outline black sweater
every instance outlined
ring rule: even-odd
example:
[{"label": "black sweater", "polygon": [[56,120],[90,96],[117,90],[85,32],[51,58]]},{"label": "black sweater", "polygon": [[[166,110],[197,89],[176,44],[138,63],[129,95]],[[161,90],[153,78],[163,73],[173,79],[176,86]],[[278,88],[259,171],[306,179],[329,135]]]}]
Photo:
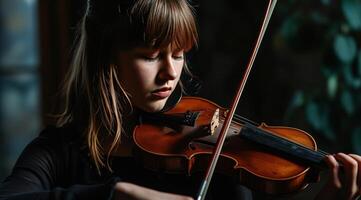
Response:
[{"label": "black sweater", "polygon": [[[191,176],[159,174],[148,171],[144,169],[131,157],[117,157],[111,158],[112,173],[104,169],[99,175],[91,160],[88,149],[84,147],[79,133],[69,126],[61,128],[47,128],[26,147],[17,161],[10,176],[7,177],[0,186],[0,199],[64,199],[84,199],[88,200],[97,199],[111,199],[114,184],[118,181],[125,181],[162,191],[195,196],[199,187],[202,174]],[[215,174],[206,199],[252,199],[250,191],[239,185],[229,178],[218,175]]]}]

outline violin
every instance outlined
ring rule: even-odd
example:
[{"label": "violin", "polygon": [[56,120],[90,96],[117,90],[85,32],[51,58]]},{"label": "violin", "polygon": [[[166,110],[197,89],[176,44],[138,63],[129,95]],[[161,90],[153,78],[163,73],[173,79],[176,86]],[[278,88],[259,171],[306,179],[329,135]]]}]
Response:
[{"label": "violin", "polygon": [[277,0],[269,0],[268,5],[258,37],[250,59],[229,109],[222,108],[214,103],[204,99],[193,97],[185,97],[173,108],[162,113],[144,114],[140,124],[134,129],[133,139],[136,146],[134,156],[142,163],[144,167],[152,170],[171,173],[182,173],[190,175],[195,172],[202,171],[206,172],[198,193],[196,199],[203,200],[205,197],[214,172],[222,173],[237,178],[240,184],[244,184],[250,188],[270,194],[282,194],[295,192],[303,189],[311,182],[317,181],[320,169],[326,168],[324,160],[326,153],[317,149],[317,145],[314,139],[306,132],[295,128],[280,126],[269,126],[265,123],[257,124],[245,118],[235,115],[235,111],[248,78]]},{"label": "violin", "polygon": [[[269,126],[264,123],[258,125],[237,115],[233,120],[229,129],[220,156],[215,172],[234,177],[242,184],[252,189],[270,194],[283,194],[296,192],[303,189],[310,183],[318,180],[319,170],[327,167],[323,160],[325,153],[317,150],[317,144],[311,135],[299,129],[281,126]],[[173,173],[190,175],[196,172],[204,171],[209,163],[226,114],[227,110],[208,100],[196,97],[183,97],[175,107],[163,113],[150,114],[144,116],[141,124],[135,127],[133,134],[135,149],[134,156],[148,169],[159,172]]]}]

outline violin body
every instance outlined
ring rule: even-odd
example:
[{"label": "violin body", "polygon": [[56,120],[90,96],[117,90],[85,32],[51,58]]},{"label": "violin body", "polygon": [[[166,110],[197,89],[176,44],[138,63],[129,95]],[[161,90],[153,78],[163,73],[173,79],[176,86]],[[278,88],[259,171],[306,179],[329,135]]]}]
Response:
[{"label": "violin body", "polygon": [[[221,126],[216,127],[213,133],[205,130],[201,135],[198,127],[204,127],[205,123],[212,117],[215,110],[219,109],[219,122],[221,125],[225,117],[226,109],[220,107],[214,103],[201,98],[189,97],[183,97],[176,107],[166,112],[166,114],[179,113],[183,113],[191,111],[200,113],[195,122],[194,126],[185,126],[169,125],[163,122],[149,123],[143,123],[134,128],[133,137],[136,147],[134,154],[137,159],[142,163],[145,168],[164,173],[182,173],[188,175],[197,172],[205,171],[210,161],[215,142],[220,130]],[[290,156],[284,156],[277,152],[242,137],[242,129],[245,127],[240,123],[233,121],[228,131],[226,139],[216,168],[216,172],[228,175],[234,177],[242,184],[252,189],[270,194],[279,194],[292,193],[300,190],[306,187],[308,183],[318,179],[318,175],[317,171],[301,161]],[[263,123],[257,127],[286,140],[292,141],[314,151],[318,150],[315,140],[308,134],[301,130],[293,128],[278,126],[268,126]]]}]

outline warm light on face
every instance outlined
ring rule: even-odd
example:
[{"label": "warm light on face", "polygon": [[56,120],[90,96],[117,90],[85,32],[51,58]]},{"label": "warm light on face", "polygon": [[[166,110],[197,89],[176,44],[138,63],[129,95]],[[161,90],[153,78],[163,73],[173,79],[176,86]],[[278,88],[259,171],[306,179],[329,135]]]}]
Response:
[{"label": "warm light on face", "polygon": [[123,88],[128,94],[133,105],[134,106],[148,112],[153,112],[160,111],[164,106],[167,100],[176,87],[180,77],[184,63],[184,51],[172,49],[170,47],[162,49],[157,49],[145,48],[137,48],[127,51],[122,51],[118,53],[116,62],[119,68],[119,79]]}]

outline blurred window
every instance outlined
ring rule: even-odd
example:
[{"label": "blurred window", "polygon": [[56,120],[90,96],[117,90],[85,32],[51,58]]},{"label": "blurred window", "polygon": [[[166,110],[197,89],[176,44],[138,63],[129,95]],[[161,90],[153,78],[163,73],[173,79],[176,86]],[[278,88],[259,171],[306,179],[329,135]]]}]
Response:
[{"label": "blurred window", "polygon": [[39,48],[37,6],[37,0],[1,0],[0,3],[0,181],[9,173],[19,155],[29,141],[36,136],[39,132],[41,125],[39,98]]}]

